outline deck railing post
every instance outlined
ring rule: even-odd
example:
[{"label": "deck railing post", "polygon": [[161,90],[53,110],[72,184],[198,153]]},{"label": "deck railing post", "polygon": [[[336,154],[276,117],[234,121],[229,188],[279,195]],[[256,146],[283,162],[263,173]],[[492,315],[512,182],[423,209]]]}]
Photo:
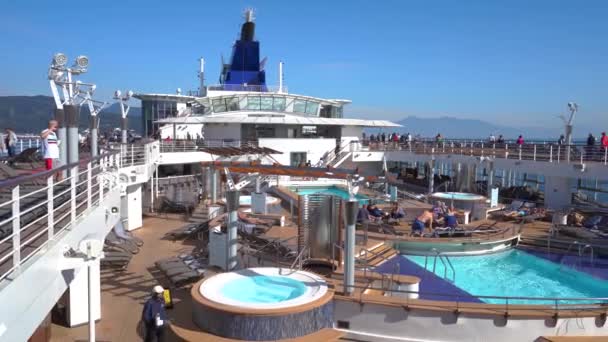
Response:
[{"label": "deck railing post", "polygon": [[21,258],[20,251],[21,246],[20,241],[20,186],[18,185],[12,189],[12,214],[13,218],[12,222],[13,236],[12,240],[13,254],[13,265],[15,268],[19,267]]},{"label": "deck railing post", "polygon": [[135,165],[134,164],[134,147],[135,146],[131,145],[131,166]]},{"label": "deck railing post", "polygon": [[561,162],[560,161],[561,150],[561,146],[558,146],[557,157],[557,163]]},{"label": "deck railing post", "polygon": [[508,159],[508,144],[505,144],[505,159]]},{"label": "deck railing post", "polygon": [[75,224],[76,218],[76,186],[78,178],[77,167],[72,167],[70,173],[70,195],[71,193],[70,200],[70,222],[71,226],[70,229],[73,229]]},{"label": "deck railing post", "polygon": [[87,187],[87,208],[91,208],[92,204],[92,178],[91,180],[92,174],[92,167],[91,162],[90,160],[87,164],[87,171],[86,175],[87,183],[86,181]]},{"label": "deck railing post", "polygon": [[534,146],[533,159],[535,161],[536,161],[536,157],[537,149],[536,143]]},{"label": "deck railing post", "polygon": [[608,162],[608,147],[604,147],[604,164],[606,165]]},{"label": "deck railing post", "polygon": [[53,179],[54,175],[50,175],[47,179],[47,217],[48,241],[52,240],[54,236],[54,198],[53,183]]},{"label": "deck railing post", "polygon": [[519,145],[519,153],[518,151],[519,157],[518,155],[519,160],[522,160],[522,145]]},{"label": "deck railing post", "polygon": [[550,145],[550,152],[549,161],[552,162],[553,162],[553,145]]}]

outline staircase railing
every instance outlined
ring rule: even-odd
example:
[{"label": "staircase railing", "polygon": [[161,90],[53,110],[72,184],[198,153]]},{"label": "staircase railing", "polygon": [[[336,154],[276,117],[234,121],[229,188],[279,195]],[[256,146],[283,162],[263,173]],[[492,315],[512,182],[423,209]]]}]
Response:
[{"label": "staircase railing", "polygon": [[[450,281],[454,284],[456,275],[455,269],[448,256],[440,252],[433,248],[431,251],[435,253],[433,257],[433,264],[432,273],[435,274],[437,261],[438,259],[443,264],[444,268],[444,272],[443,279]],[[426,272],[428,269],[428,261],[429,255],[425,255],[425,263],[424,268]],[[452,273],[452,277],[451,280],[448,276],[448,266]]]},{"label": "staircase railing", "polygon": [[[287,275],[291,274],[298,270],[301,270],[303,265],[304,258],[308,259],[310,256],[310,250],[308,246],[306,246],[306,247],[302,249],[298,255],[289,267],[289,272]],[[279,267],[279,274],[283,276],[282,270],[283,269]]]}]

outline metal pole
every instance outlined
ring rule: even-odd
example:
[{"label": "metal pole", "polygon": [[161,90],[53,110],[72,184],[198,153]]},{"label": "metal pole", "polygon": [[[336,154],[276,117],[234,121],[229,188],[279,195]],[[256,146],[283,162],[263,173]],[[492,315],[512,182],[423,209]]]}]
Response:
[{"label": "metal pole", "polygon": [[355,277],[355,229],[358,207],[358,201],[354,200],[350,200],[345,203],[346,225],[345,243],[344,278],[344,294],[350,294],[354,291]]},{"label": "metal pole", "polygon": [[91,156],[95,158],[98,154],[98,119],[97,115],[92,115],[90,118],[90,142]]},{"label": "metal pole", "polygon": [[428,193],[431,194],[434,192],[434,162],[432,159],[428,164],[429,168],[428,177],[429,177],[428,182]]},{"label": "metal pole", "polygon": [[[68,146],[67,147],[68,153],[68,157],[67,159],[69,164],[77,163],[79,159],[79,137],[78,133],[79,115],[79,106],[73,105],[64,105],[65,118],[67,129]],[[76,167],[76,178],[78,170]]]},{"label": "metal pole", "polygon": [[226,200],[227,208],[229,212],[228,216],[227,229],[227,260],[226,262],[227,270],[231,270],[236,267],[237,255],[237,228],[238,218],[237,211],[239,207],[239,200],[240,194],[238,190],[230,190],[226,192]]},{"label": "metal pole", "polygon": [[126,117],[122,117],[124,118],[121,118],[121,140],[122,144],[127,144],[127,136],[128,120]]},{"label": "metal pole", "polygon": [[93,281],[94,283],[93,276],[93,261],[89,259],[87,268],[88,274],[88,318],[89,342],[96,342],[95,329],[95,320],[93,314]]},{"label": "metal pole", "polygon": [[211,168],[211,200],[213,204],[217,202],[217,171],[215,168]]},{"label": "metal pole", "polygon": [[[67,148],[68,144],[65,123],[65,114],[64,109],[55,109],[55,119],[58,123],[57,137],[59,141],[59,155],[60,165],[65,165],[68,163],[67,152]],[[62,178],[65,178],[67,175],[65,169],[62,173]]]}]

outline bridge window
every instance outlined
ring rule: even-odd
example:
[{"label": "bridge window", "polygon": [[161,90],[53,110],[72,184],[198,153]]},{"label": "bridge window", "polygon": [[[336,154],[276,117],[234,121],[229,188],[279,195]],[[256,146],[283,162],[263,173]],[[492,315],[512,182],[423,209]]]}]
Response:
[{"label": "bridge window", "polygon": [[306,113],[306,101],[302,100],[295,100],[294,103],[293,108],[293,112],[302,113]]},{"label": "bridge window", "polygon": [[319,104],[314,102],[308,101],[307,100],[306,109],[306,114],[317,116],[318,110]]},{"label": "bridge window", "polygon": [[213,108],[214,112],[225,112],[226,110],[226,105],[224,99],[214,99],[212,100]]},{"label": "bridge window", "polygon": [[273,106],[273,110],[276,111],[285,111],[286,105],[286,99],[283,97],[279,97],[281,98],[274,98]]},{"label": "bridge window", "polygon": [[239,106],[239,100],[237,96],[233,97],[226,98],[227,111],[237,111],[240,109]]},{"label": "bridge window", "polygon": [[261,97],[261,110],[270,111],[273,109],[273,98],[271,97]]},{"label": "bridge window", "polygon": [[260,110],[261,104],[261,98],[258,96],[248,96],[247,99],[247,109],[252,110]]}]

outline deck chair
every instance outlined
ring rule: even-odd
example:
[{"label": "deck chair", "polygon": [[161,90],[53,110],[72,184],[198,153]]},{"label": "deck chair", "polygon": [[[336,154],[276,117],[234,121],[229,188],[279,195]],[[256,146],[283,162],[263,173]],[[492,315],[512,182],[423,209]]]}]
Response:
[{"label": "deck chair", "polygon": [[134,236],[129,232],[126,231],[124,227],[124,223],[122,219],[116,224],[118,225],[114,226],[113,230],[117,237],[118,237],[125,240],[130,240],[132,241],[139,247],[143,246],[144,243],[142,239],[139,238]]},{"label": "deck chair", "polygon": [[133,254],[135,254],[139,253],[140,249],[134,241],[122,239],[116,235],[113,231],[110,231],[106,237],[105,242],[107,245],[114,246],[119,246]]}]

